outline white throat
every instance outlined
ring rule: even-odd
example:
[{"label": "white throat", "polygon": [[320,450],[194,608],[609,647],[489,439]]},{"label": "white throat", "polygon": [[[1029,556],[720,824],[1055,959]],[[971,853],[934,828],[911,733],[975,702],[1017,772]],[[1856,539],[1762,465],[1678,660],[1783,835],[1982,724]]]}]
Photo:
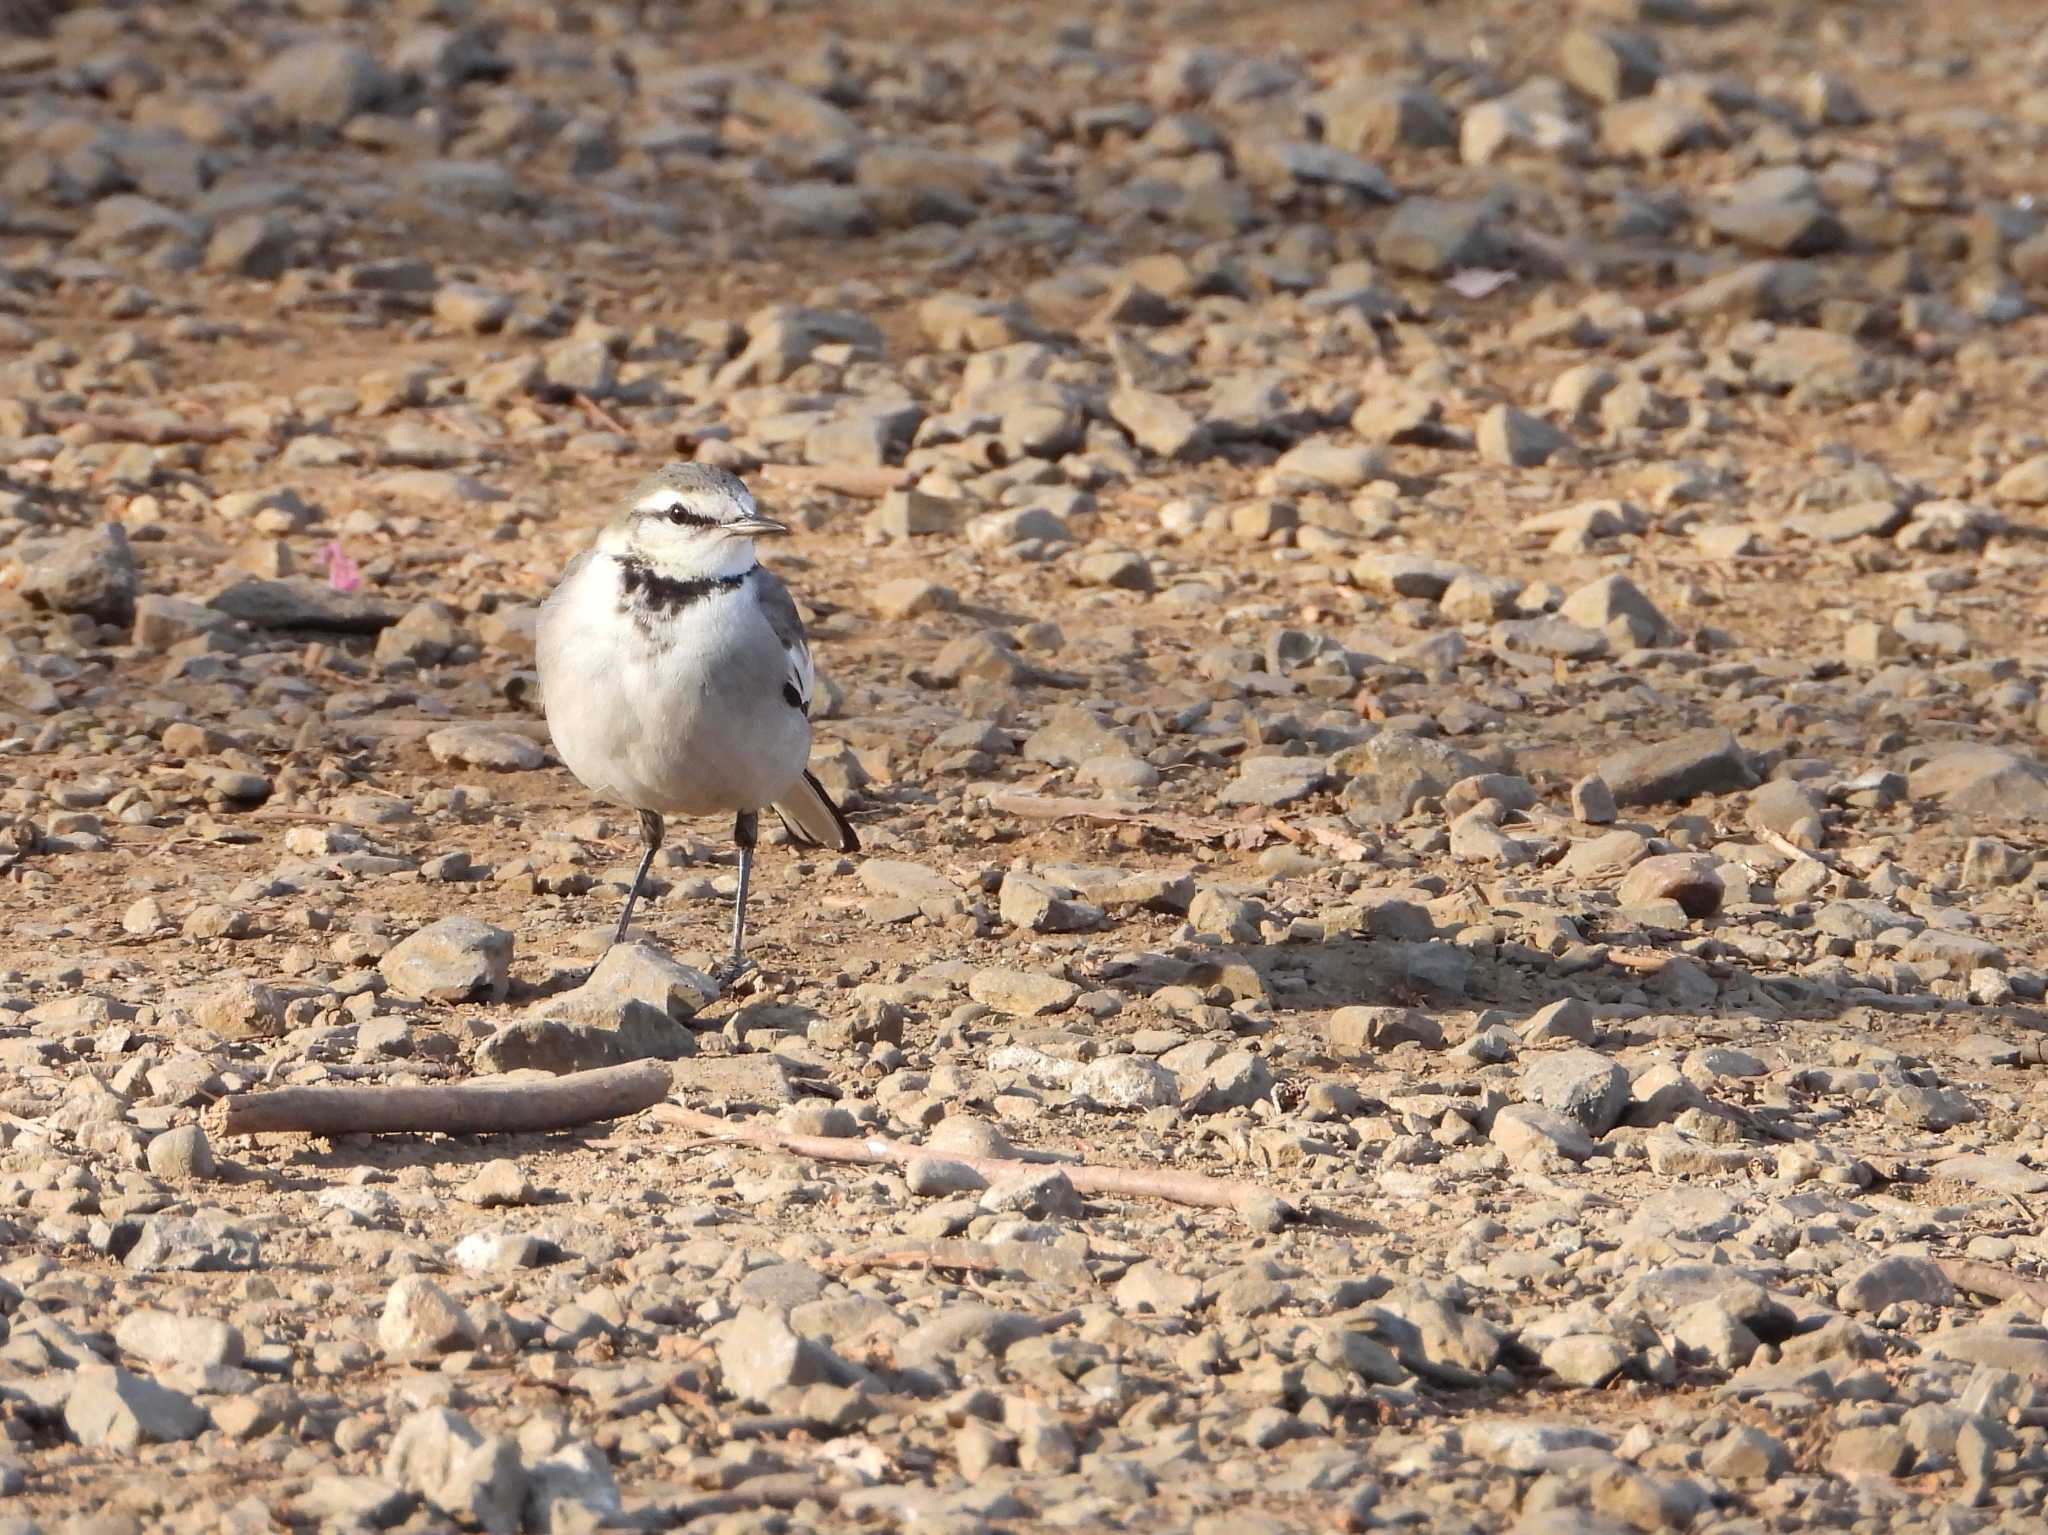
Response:
[{"label": "white throat", "polygon": [[737,576],[753,568],[758,562],[754,540],[742,537],[721,537],[704,549],[690,549],[684,559],[667,560],[663,562],[680,573],[709,578]]}]

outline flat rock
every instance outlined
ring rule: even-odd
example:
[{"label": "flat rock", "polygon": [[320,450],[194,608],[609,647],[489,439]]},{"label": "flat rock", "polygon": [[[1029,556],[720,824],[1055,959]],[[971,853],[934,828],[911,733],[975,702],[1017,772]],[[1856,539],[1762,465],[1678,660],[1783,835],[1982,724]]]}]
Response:
[{"label": "flat rock", "polygon": [[471,917],[453,915],[422,929],[388,950],[377,966],[393,987],[403,995],[442,1002],[503,1001],[508,991],[513,942],[510,932]]},{"label": "flat rock", "polygon": [[446,765],[502,772],[536,770],[544,765],[546,757],[539,743],[526,734],[506,727],[472,723],[446,727],[430,734],[426,739],[427,748],[436,761]]},{"label": "flat rock", "polygon": [[1701,795],[1733,792],[1752,787],[1757,781],[1735,736],[1726,730],[1698,730],[1664,741],[1624,749],[1601,760],[1599,774],[1610,787],[1616,804],[1625,807],[1685,801]]},{"label": "flat rock", "polygon": [[206,1410],[189,1397],[117,1367],[87,1366],[79,1371],[64,1404],[64,1425],[79,1445],[133,1452],[143,1444],[170,1443],[193,1439],[209,1421]]},{"label": "flat rock", "polygon": [[324,583],[304,578],[291,577],[279,579],[248,578],[235,582],[208,599],[208,606],[259,629],[323,631],[347,634],[373,634],[399,621],[405,609],[398,603],[381,600],[361,592],[341,592]]}]

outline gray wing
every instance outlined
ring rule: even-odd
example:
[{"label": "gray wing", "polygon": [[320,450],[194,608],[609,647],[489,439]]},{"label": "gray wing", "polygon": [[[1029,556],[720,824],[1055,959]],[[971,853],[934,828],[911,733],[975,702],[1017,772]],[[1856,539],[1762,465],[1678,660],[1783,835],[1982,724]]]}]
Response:
[{"label": "gray wing", "polygon": [[812,704],[815,682],[815,671],[799,613],[783,582],[763,566],[755,582],[755,591],[763,613],[784,650],[787,662],[784,689],[785,699],[808,717]]}]

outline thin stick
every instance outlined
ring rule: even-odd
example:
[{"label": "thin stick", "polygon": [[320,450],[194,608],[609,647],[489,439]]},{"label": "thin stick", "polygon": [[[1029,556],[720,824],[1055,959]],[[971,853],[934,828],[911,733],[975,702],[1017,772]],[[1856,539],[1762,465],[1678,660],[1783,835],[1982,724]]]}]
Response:
[{"label": "thin stick", "polygon": [[900,467],[874,467],[851,465],[813,465],[769,464],[762,467],[763,478],[795,488],[819,489],[857,498],[878,499],[910,483],[910,474]]},{"label": "thin stick", "polygon": [[1999,1301],[2020,1300],[2031,1306],[2048,1309],[2048,1282],[2025,1278],[1991,1264],[1968,1260],[1945,1260],[1937,1260],[1937,1265],[1956,1288],[1966,1293]]},{"label": "thin stick", "polygon": [[548,1080],[472,1081],[452,1085],[391,1087],[379,1086],[287,1088],[263,1093],[234,1095],[223,1100],[222,1134],[301,1133],[331,1137],[352,1133],[438,1133],[450,1135],[505,1134],[563,1129],[626,1116],[659,1103],[674,1087],[671,1067],[659,1062],[644,1062],[568,1074]]},{"label": "thin stick", "polygon": [[723,1120],[670,1102],[656,1107],[656,1118],[708,1137],[780,1150],[814,1160],[869,1165],[902,1165],[927,1154],[967,1166],[993,1182],[1044,1173],[1050,1166],[1063,1173],[1079,1193],[1151,1198],[1192,1206],[1240,1210],[1269,1192],[1252,1183],[1160,1169],[1133,1169],[1072,1162],[1046,1163],[933,1150],[876,1137],[861,1139],[795,1135],[769,1127]]},{"label": "thin stick", "polygon": [[579,392],[575,396],[576,403],[597,423],[616,434],[629,437],[633,435],[630,428],[588,394]]},{"label": "thin stick", "polygon": [[978,1273],[999,1272],[1005,1265],[978,1243],[935,1243],[928,1247],[828,1255],[821,1260],[827,1267],[855,1270],[888,1268],[939,1269]]},{"label": "thin stick", "polygon": [[1832,868],[1835,862],[1833,858],[1802,848],[1777,831],[1766,828],[1760,832],[1760,840],[1791,859],[1796,864],[1802,862],[1818,862]]},{"label": "thin stick", "polygon": [[125,416],[48,407],[40,413],[53,426],[85,425],[103,439],[138,442],[153,445],[193,442],[208,444],[224,442],[241,435],[237,429],[224,424],[165,418]]},{"label": "thin stick", "polygon": [[1048,795],[1029,790],[997,789],[984,794],[984,801],[993,811],[1029,819],[1056,820],[1074,817],[1116,824],[1131,824],[1160,830],[1190,841],[1213,842],[1222,839],[1234,829],[1233,824],[1169,812],[1142,811],[1108,802],[1075,797]]}]

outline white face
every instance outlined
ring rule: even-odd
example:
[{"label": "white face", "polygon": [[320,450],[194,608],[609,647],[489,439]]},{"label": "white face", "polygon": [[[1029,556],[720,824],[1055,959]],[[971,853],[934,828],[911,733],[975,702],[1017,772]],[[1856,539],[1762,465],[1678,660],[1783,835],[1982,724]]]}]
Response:
[{"label": "white face", "polygon": [[664,485],[635,502],[624,524],[626,551],[654,566],[696,575],[721,575],[745,571],[755,563],[754,535],[764,531],[753,496],[744,490],[680,490]]}]

